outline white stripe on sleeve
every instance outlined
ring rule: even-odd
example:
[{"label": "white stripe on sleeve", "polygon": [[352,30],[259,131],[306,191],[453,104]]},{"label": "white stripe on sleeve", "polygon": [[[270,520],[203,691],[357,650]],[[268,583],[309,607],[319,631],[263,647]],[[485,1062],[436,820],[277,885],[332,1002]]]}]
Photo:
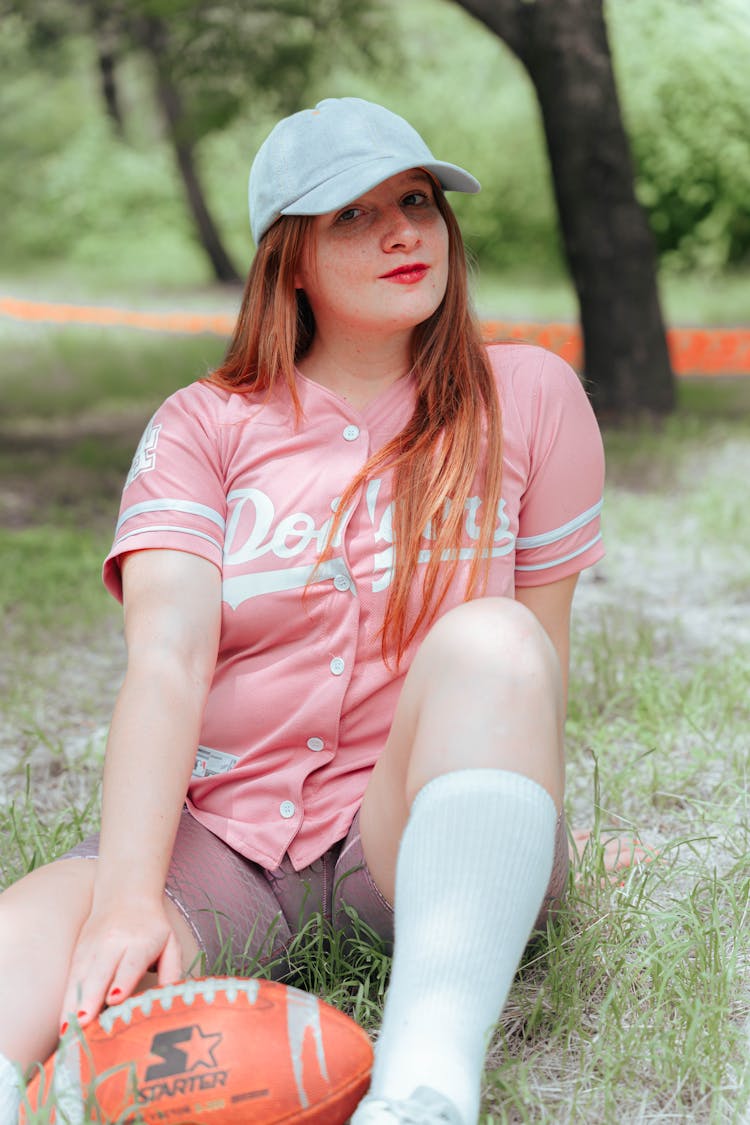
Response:
[{"label": "white stripe on sleeve", "polygon": [[224,530],[226,525],[224,517],[217,511],[205,505],[190,501],[176,498],[163,499],[146,501],[133,505],[125,510],[120,517],[117,524],[116,532],[130,519],[145,513],[167,511],[172,511],[195,515],[208,520]]},{"label": "white stripe on sleeve", "polygon": [[167,532],[172,532],[195,537],[205,540],[217,548],[220,553],[223,545],[215,538],[205,533],[192,528],[166,524],[168,525],[148,525],[123,534],[116,539],[113,545],[113,551],[117,552],[120,545],[130,538],[154,532],[162,533]]},{"label": "white stripe on sleeve", "polygon": [[519,572],[528,572],[539,571],[555,567],[573,559],[584,553],[602,538],[601,533],[599,533],[586,543],[577,549],[565,555],[550,560],[543,563],[531,565],[516,565],[515,570]]},{"label": "white stripe on sleeve", "polygon": [[599,500],[596,504],[562,526],[551,531],[528,537],[519,537],[516,542],[516,550],[528,550],[555,543],[592,522],[601,513],[603,501]]}]

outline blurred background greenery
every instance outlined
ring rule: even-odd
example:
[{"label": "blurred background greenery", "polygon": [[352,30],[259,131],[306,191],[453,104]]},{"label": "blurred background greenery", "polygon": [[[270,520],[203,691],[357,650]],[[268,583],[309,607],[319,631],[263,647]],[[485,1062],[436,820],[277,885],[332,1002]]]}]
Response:
[{"label": "blurred background greenery", "polygon": [[[483,277],[480,304],[495,315],[574,315],[575,306],[565,274],[535,93],[524,69],[503,43],[449,0],[302,3],[293,0],[267,5],[264,19],[225,20],[243,6],[155,0],[140,5],[182,32],[180,87],[185,103],[185,121],[206,200],[227,251],[241,274],[253,253],[246,215],[246,174],[257,146],[280,113],[328,96],[352,94],[382,101],[414,123],[438,155],[468,166],[485,185],[481,196],[453,199]],[[98,60],[118,3],[100,5],[99,38],[69,0],[18,0],[0,11],[0,196],[0,273],[5,291],[77,294],[152,295],[199,289],[212,284],[212,268],[196,237],[155,93],[151,61],[142,47],[115,45],[116,87],[121,124],[105,111]],[[750,9],[744,0],[608,0],[606,12],[622,107],[637,167],[637,189],[656,239],[669,319],[686,321],[747,320],[750,267]],[[296,30],[314,7],[320,28],[312,50]],[[272,55],[277,59],[273,75],[258,61]]]}]

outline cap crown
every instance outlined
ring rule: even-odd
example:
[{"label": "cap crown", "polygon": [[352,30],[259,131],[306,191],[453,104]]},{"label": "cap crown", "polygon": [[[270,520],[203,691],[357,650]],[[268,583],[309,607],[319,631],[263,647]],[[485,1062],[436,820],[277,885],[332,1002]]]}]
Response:
[{"label": "cap crown", "polygon": [[359,98],[324,99],[313,109],[303,110],[284,119],[275,126],[259,150],[251,170],[249,184],[249,202],[252,233],[256,243],[282,214],[321,214],[342,207],[390,176],[413,167],[424,167],[435,174],[444,188],[472,192],[479,191],[479,182],[458,166],[436,160],[419,134],[402,118],[383,107]]}]

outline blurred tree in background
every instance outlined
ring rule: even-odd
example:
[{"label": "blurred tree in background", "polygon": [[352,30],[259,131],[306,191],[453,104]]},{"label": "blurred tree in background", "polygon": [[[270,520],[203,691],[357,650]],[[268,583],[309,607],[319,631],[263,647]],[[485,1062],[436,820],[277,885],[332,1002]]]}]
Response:
[{"label": "blurred tree in background", "polygon": [[67,46],[67,40],[89,38],[98,71],[102,106],[116,134],[123,140],[127,134],[126,110],[120,93],[119,68],[128,55],[139,54],[147,65],[155,108],[171,146],[198,237],[218,281],[238,282],[241,278],[225,247],[206,198],[196,156],[197,145],[210,133],[224,129],[258,97],[265,111],[282,116],[303,107],[312,80],[326,70],[332,57],[349,57],[362,66],[374,66],[378,60],[377,48],[384,42],[384,30],[373,0],[272,0],[12,0],[29,54],[45,66]]},{"label": "blurred tree in background", "polygon": [[564,246],[578,297],[584,345],[586,373],[593,386],[594,404],[600,416],[621,417],[645,412],[657,415],[670,412],[674,404],[674,388],[656,278],[656,253],[647,218],[635,195],[634,170],[619,103],[601,0],[456,0],[467,11],[505,41],[526,67],[539,99]]}]

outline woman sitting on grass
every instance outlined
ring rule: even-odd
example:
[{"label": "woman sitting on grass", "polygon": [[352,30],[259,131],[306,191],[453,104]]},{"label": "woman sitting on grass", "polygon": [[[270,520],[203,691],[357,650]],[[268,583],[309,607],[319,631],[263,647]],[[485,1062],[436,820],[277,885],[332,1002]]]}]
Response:
[{"label": "woman sitting on grass", "polygon": [[370,1092],[353,1122],[477,1122],[484,1054],[529,936],[564,890],[567,872],[563,748],[570,610],[578,572],[602,557],[599,529],[603,468],[600,435],[579,379],[563,361],[536,347],[503,343],[486,349],[468,305],[464,245],[443,190],[475,192],[480,186],[464,169],[436,160],[409,124],[380,106],[346,97],[280,121],[258,153],[250,176],[250,219],[257,246],[233,340],[218,371],[170,397],[147,426],[125,487],[115,543],[104,567],[107,587],[124,601],[129,665],[112,720],[105,765],[101,835],[11,887],[0,899],[0,1125],[16,1122],[18,1068],[48,1057],[70,1020],[85,1024],[147,983],[172,983],[190,971],[247,971],[276,959],[313,909],[345,927],[351,909],[388,942],[396,933],[393,968]]}]

